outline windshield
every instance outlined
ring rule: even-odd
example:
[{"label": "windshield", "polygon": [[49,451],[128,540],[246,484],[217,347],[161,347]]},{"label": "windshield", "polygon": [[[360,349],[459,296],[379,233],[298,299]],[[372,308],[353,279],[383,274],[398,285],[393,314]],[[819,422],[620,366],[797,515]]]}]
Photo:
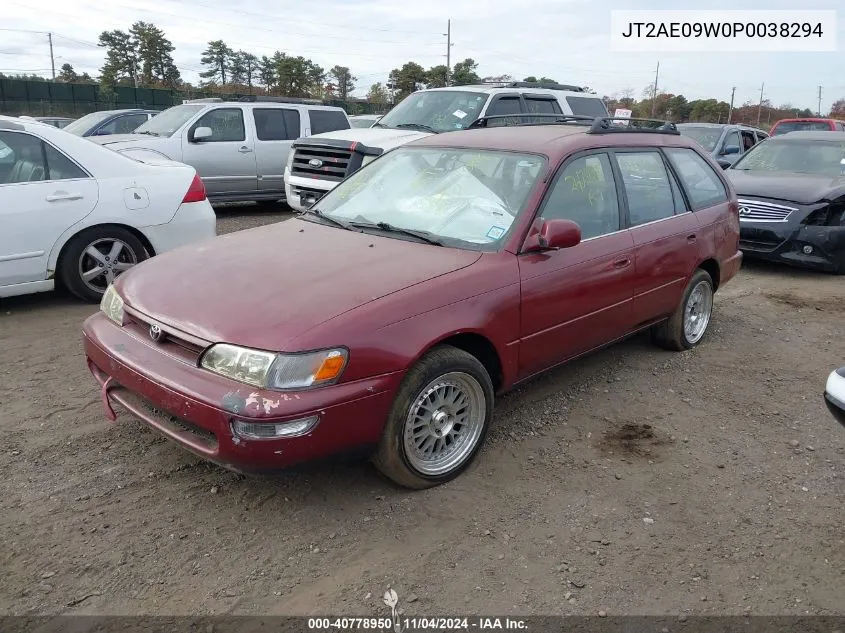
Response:
[{"label": "windshield", "polygon": [[170,137],[178,130],[193,116],[205,107],[205,105],[180,105],[169,108],[141,125],[132,132],[134,134],[149,134],[155,136]]},{"label": "windshield", "polygon": [[694,126],[678,125],[678,130],[681,134],[694,140],[704,147],[707,151],[712,152],[715,148],[722,134],[722,128],[717,128],[698,126]]},{"label": "windshield", "polygon": [[452,148],[400,148],[385,155],[357,172],[324,197],[315,207],[326,216],[347,222],[374,224],[383,222],[397,228],[424,232],[444,242],[464,247],[495,245],[504,237],[523,207],[545,164],[545,158],[536,155]]},{"label": "windshield", "polygon": [[778,123],[774,130],[773,135],[780,135],[795,131],[831,131],[831,126],[829,123],[822,121],[795,121],[793,122],[788,122]]},{"label": "windshield", "polygon": [[426,131],[438,133],[447,131],[464,129],[477,118],[488,97],[485,93],[462,91],[439,91],[414,92],[396,106],[378,122],[378,127],[409,129],[417,128]]},{"label": "windshield", "polygon": [[83,134],[93,127],[104,121],[113,115],[114,113],[110,111],[106,111],[104,112],[96,112],[88,114],[74,121],[63,128],[66,131],[79,136]]},{"label": "windshield", "polygon": [[810,140],[792,140],[784,138],[776,140],[768,140],[757,145],[735,163],[734,169],[753,171],[786,171],[830,176],[835,177],[842,175],[844,166],[841,162],[845,156],[845,143]]}]

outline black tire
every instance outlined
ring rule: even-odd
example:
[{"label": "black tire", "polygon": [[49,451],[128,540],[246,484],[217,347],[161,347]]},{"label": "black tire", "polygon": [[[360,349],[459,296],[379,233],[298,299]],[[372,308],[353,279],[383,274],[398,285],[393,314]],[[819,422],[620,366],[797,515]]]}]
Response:
[{"label": "black tire", "polygon": [[[483,444],[490,426],[494,402],[493,384],[487,371],[477,358],[462,350],[444,345],[434,349],[427,354],[408,372],[399,389],[388,417],[379,446],[372,459],[377,468],[390,479],[402,486],[413,489],[426,489],[446,482],[455,478],[468,467]],[[410,410],[423,394],[423,390],[437,379],[451,373],[467,375],[476,381],[482,392],[485,410],[481,429],[473,445],[470,431],[466,452],[462,459],[446,472],[430,474],[421,471],[414,466],[408,455],[403,441]]]},{"label": "black tire", "polygon": [[[72,238],[65,247],[58,262],[57,271],[59,280],[69,291],[81,299],[91,302],[99,302],[107,285],[105,273],[89,284],[82,277],[81,268],[83,255],[91,245],[98,250],[110,240],[122,242],[123,246],[116,262],[122,267],[139,263],[150,257],[143,244],[130,230],[117,226],[95,226],[81,232]],[[116,277],[123,271],[112,270]],[[91,257],[86,255],[85,262],[91,262]],[[105,260],[108,254],[101,251]]]},{"label": "black tire", "polygon": [[[696,346],[704,339],[712,314],[714,292],[712,279],[708,273],[701,269],[697,269],[691,278],[684,292],[680,303],[668,320],[654,327],[652,331],[654,342],[663,348],[675,351],[684,351]],[[685,310],[693,290],[702,282],[709,287],[710,303],[708,316],[704,331],[697,340],[690,340],[684,326]]]}]

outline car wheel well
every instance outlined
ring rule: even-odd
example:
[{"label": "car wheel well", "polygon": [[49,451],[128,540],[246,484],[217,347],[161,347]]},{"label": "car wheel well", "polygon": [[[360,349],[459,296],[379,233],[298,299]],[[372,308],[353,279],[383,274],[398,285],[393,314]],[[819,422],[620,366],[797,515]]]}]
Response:
[{"label": "car wheel well", "polygon": [[718,262],[713,259],[707,259],[700,264],[698,268],[703,270],[709,274],[713,283],[713,289],[715,293],[719,286],[720,268]]},{"label": "car wheel well", "polygon": [[503,380],[501,360],[495,347],[491,341],[482,335],[474,333],[460,333],[438,341],[437,345],[449,345],[465,351],[479,360],[487,371],[493,384],[494,392],[498,392]]},{"label": "car wheel well", "polygon": [[105,224],[98,224],[87,226],[83,229],[69,236],[62,246],[56,261],[56,269],[58,270],[61,261],[72,241],[79,235],[90,229],[99,228],[106,228],[111,227],[120,228],[128,231],[138,238],[151,258],[155,253],[154,248],[147,238],[142,232],[131,226],[117,223],[107,223]]}]

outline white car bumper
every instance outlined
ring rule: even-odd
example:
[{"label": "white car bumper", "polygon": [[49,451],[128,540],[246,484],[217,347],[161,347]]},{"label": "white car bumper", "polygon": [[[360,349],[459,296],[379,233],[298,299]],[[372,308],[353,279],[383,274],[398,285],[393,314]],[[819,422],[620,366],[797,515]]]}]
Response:
[{"label": "white car bumper", "polygon": [[182,203],[169,223],[141,228],[157,255],[187,244],[211,238],[216,236],[216,214],[207,199],[199,202]]},{"label": "white car bumper", "polygon": [[306,210],[318,199],[327,192],[333,189],[340,182],[318,180],[297,176],[291,176],[288,168],[286,167],[284,176],[286,200],[287,204],[296,211],[302,212]]},{"label": "white car bumper", "polygon": [[827,381],[824,395],[826,404],[829,410],[839,422],[845,425],[845,366],[831,373]]}]

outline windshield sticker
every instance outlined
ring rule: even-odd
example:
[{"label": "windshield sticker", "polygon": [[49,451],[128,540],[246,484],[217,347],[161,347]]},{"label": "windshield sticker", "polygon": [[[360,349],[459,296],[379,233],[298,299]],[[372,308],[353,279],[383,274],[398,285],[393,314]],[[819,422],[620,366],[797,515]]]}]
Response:
[{"label": "windshield sticker", "polygon": [[505,229],[497,226],[492,226],[486,235],[490,238],[496,240],[502,237],[505,233]]},{"label": "windshield sticker", "polygon": [[458,117],[456,118],[462,119],[466,117],[467,113],[460,109],[457,110],[453,112],[453,116]]}]

